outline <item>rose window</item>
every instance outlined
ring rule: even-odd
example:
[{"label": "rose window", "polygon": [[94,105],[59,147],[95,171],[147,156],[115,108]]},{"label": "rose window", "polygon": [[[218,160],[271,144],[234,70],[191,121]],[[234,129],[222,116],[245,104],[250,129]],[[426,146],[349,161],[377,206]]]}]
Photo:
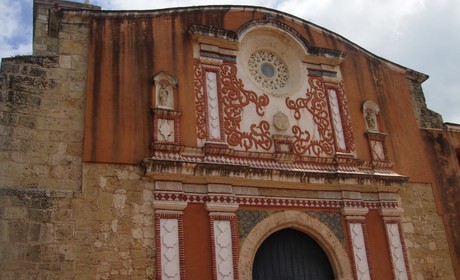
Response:
[{"label": "rose window", "polygon": [[274,90],[282,88],[286,85],[288,78],[288,69],[284,61],[276,55],[270,52],[263,50],[258,50],[251,55],[248,61],[248,65],[249,71],[252,76],[258,84],[265,88],[270,90]]}]

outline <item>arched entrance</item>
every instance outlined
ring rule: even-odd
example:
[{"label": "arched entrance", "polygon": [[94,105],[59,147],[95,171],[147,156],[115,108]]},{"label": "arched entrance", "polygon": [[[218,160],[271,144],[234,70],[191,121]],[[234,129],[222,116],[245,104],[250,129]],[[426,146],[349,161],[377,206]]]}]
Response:
[{"label": "arched entrance", "polygon": [[272,215],[260,222],[254,227],[243,241],[240,248],[239,259],[239,275],[241,280],[248,280],[252,279],[253,273],[253,264],[257,253],[260,247],[265,240],[274,233],[287,228],[294,229],[301,232],[314,239],[321,247],[327,256],[334,272],[334,280],[353,280],[352,268],[349,257],[344,247],[327,226],[323,224],[316,219],[306,214],[299,211],[284,211]]},{"label": "arched entrance", "polygon": [[291,228],[287,228],[276,232],[270,235],[260,246],[256,254],[253,265],[253,279],[256,280],[313,280],[329,280],[334,279],[334,274],[330,263],[326,254],[315,240],[304,233]]}]

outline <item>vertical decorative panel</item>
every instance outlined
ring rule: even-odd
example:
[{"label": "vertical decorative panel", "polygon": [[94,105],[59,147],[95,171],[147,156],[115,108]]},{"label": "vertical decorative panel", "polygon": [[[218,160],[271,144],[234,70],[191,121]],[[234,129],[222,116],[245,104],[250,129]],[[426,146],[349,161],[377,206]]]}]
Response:
[{"label": "vertical decorative panel", "polygon": [[179,224],[177,219],[160,219],[160,232],[161,254],[161,279],[174,280],[179,280],[181,275],[180,270],[180,262],[179,239]]},{"label": "vertical decorative panel", "polygon": [[327,92],[328,93],[329,101],[331,112],[331,116],[334,128],[336,140],[338,151],[344,152],[347,150],[342,124],[342,122],[340,110],[339,103],[336,90],[334,89],[328,89]]},{"label": "vertical decorative panel", "polygon": [[196,131],[197,129],[198,146],[202,146],[202,142],[206,137],[206,117],[205,100],[205,96],[203,88],[203,73],[201,64],[199,60],[195,59],[193,64],[194,74],[194,91],[195,97],[196,119],[196,126],[197,124]]},{"label": "vertical decorative panel", "polygon": [[205,79],[206,79],[207,106],[208,118],[207,122],[208,126],[208,140],[221,140],[220,121],[220,115],[219,104],[218,91],[217,76],[216,72],[206,71]]},{"label": "vertical decorative panel", "polygon": [[399,231],[399,225],[396,223],[387,223],[386,228],[388,236],[390,249],[393,268],[395,279],[400,280],[407,280],[409,279],[406,267],[403,248]]},{"label": "vertical decorative panel", "polygon": [[215,257],[217,277],[218,280],[229,280],[234,279],[234,275],[233,271],[234,267],[233,260],[233,256],[232,249],[233,251],[232,240],[232,233],[231,224],[229,220],[213,220],[214,239],[214,243]]},{"label": "vertical decorative panel", "polygon": [[[213,278],[219,280],[228,280],[239,279],[237,253],[237,241],[236,224],[234,211],[236,211],[238,206],[237,204],[221,203],[208,203],[206,205],[207,210],[210,211],[211,239],[212,241]],[[222,210],[218,212],[214,212],[213,210]]]},{"label": "vertical decorative panel", "polygon": [[351,120],[346,97],[344,89],[343,81],[340,81],[336,89],[336,93],[340,110],[341,122],[343,131],[343,135],[346,147],[346,152],[349,153],[353,152],[355,148],[354,139],[352,128]]},{"label": "vertical decorative panel", "polygon": [[356,269],[356,276],[358,280],[371,280],[369,266],[368,262],[365,242],[362,225],[361,223],[350,223],[349,226],[351,238],[353,253]]}]

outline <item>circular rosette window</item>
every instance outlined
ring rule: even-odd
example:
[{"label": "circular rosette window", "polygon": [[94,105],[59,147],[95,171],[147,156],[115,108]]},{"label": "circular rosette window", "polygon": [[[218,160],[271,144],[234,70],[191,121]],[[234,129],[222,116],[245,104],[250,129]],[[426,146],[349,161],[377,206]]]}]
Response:
[{"label": "circular rosette window", "polygon": [[238,73],[238,77],[243,83],[246,89],[254,91],[259,94],[268,94],[275,97],[285,97],[294,95],[299,92],[305,92],[306,88],[305,78],[306,74],[306,70],[302,62],[305,55],[306,51],[296,39],[285,32],[275,28],[274,27],[256,27],[242,34],[237,57]]},{"label": "circular rosette window", "polygon": [[274,53],[264,50],[258,50],[250,55],[248,62],[248,68],[251,75],[258,84],[264,88],[270,90],[270,91],[275,90],[282,88],[287,84],[289,77],[288,67],[284,61]]}]

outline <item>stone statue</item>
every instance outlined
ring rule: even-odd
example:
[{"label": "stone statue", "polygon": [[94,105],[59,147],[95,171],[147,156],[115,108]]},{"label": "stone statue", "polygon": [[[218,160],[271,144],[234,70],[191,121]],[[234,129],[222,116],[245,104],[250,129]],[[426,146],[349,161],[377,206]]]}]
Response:
[{"label": "stone statue", "polygon": [[366,118],[367,126],[369,130],[376,130],[376,125],[375,121],[374,114],[368,112],[367,114],[366,112]]},{"label": "stone statue", "polygon": [[168,100],[169,92],[166,85],[161,85],[159,89],[159,105],[162,106],[167,106],[168,104]]}]

